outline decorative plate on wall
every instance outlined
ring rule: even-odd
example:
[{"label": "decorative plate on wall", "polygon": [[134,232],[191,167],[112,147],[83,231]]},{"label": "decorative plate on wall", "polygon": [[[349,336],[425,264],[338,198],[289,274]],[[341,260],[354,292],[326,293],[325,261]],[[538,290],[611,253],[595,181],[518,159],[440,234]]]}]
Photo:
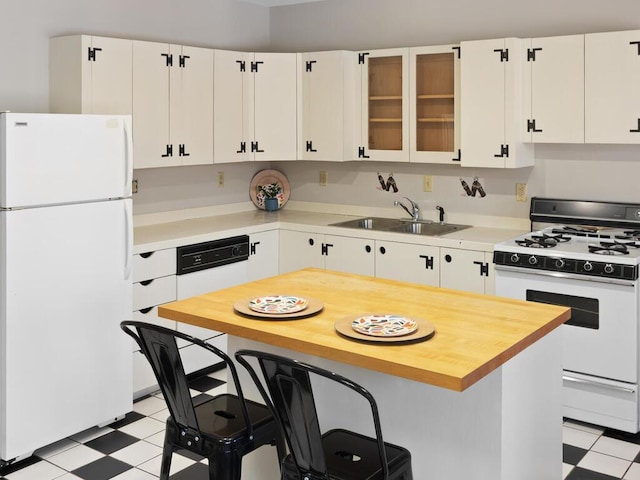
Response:
[{"label": "decorative plate on wall", "polygon": [[268,196],[275,196],[278,200],[278,205],[281,209],[287,202],[290,195],[290,186],[287,178],[282,172],[271,169],[266,169],[256,173],[252,179],[250,185],[250,197],[255,206],[260,209],[265,209],[265,199]]}]

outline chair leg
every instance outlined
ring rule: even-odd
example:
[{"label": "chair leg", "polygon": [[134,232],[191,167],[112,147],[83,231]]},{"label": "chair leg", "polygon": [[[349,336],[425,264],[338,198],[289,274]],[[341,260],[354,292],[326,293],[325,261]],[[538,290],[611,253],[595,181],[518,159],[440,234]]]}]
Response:
[{"label": "chair leg", "polygon": [[242,468],[242,457],[239,453],[233,452],[226,454],[222,452],[216,452],[216,454],[208,459],[209,467],[209,480],[241,480]]},{"label": "chair leg", "polygon": [[159,480],[169,480],[169,475],[172,457],[173,449],[172,445],[169,439],[167,434],[165,434],[165,437],[163,449],[161,467]]}]

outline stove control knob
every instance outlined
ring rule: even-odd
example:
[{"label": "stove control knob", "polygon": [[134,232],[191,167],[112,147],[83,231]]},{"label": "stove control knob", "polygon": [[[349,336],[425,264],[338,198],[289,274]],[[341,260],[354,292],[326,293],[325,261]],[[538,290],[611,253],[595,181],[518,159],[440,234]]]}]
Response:
[{"label": "stove control knob", "polygon": [[537,257],[536,257],[532,255],[532,256],[529,257],[528,261],[530,265],[535,265],[539,262],[538,261]]},{"label": "stove control knob", "polygon": [[588,261],[584,263],[583,267],[584,271],[585,271],[589,272],[593,270],[593,265],[589,262]]},{"label": "stove control knob", "polygon": [[604,267],[604,272],[608,274],[610,274],[614,272],[614,268],[612,264],[606,264]]},{"label": "stove control knob", "polygon": [[555,262],[555,267],[559,269],[563,268],[565,265],[565,261],[562,259],[556,259]]},{"label": "stove control knob", "polygon": [[516,253],[515,253],[511,255],[510,259],[512,263],[519,263],[520,259],[519,255]]}]

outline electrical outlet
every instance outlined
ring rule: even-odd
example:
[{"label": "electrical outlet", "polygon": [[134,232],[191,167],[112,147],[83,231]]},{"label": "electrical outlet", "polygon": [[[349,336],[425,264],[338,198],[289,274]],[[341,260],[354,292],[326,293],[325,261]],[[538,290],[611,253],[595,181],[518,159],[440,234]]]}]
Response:
[{"label": "electrical outlet", "polygon": [[218,187],[224,187],[224,172],[219,171],[217,175],[218,175]]},{"label": "electrical outlet", "polygon": [[527,200],[527,184],[525,183],[516,183],[516,201],[521,202],[526,202]]},{"label": "electrical outlet", "polygon": [[432,192],[433,190],[433,177],[430,175],[424,175],[423,178],[423,191],[426,192]]},{"label": "electrical outlet", "polygon": [[319,174],[319,185],[322,186],[327,186],[327,178],[328,180],[327,172],[325,171],[320,171]]}]

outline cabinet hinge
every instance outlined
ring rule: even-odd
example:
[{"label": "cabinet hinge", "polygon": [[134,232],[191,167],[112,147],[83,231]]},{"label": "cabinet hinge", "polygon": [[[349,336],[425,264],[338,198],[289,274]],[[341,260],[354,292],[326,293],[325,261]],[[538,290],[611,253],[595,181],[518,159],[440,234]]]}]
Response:
[{"label": "cabinet hinge", "polygon": [[253,142],[252,140],[251,145],[251,151],[252,153],[256,152],[258,153],[262,153],[265,151],[259,149],[259,144],[257,141]]},{"label": "cabinet hinge", "polygon": [[173,65],[173,55],[171,54],[162,53],[161,56],[165,57],[166,66],[169,67]]},{"label": "cabinet hinge", "polygon": [[527,132],[541,132],[544,130],[540,129],[537,129],[536,126],[536,120],[534,119],[528,119],[527,122]]},{"label": "cabinet hinge", "polygon": [[265,63],[262,61],[254,61],[256,62],[251,62],[251,72],[258,72],[258,69],[259,65]]},{"label": "cabinet hinge", "polygon": [[640,118],[638,118],[638,127],[635,129],[630,129],[630,132],[633,133],[640,133]]},{"label": "cabinet hinge", "polygon": [[640,41],[631,41],[630,44],[632,45],[636,45],[638,50],[637,54],[640,55]]},{"label": "cabinet hinge", "polygon": [[186,59],[189,59],[190,57],[191,56],[184,55],[180,55],[179,58],[179,67],[183,68],[185,67]]},{"label": "cabinet hinge", "polygon": [[246,153],[246,142],[242,141],[240,144],[240,149],[235,153]]},{"label": "cabinet hinge", "polygon": [[365,147],[358,147],[358,158],[371,158],[367,155],[365,155]]},{"label": "cabinet hinge", "polygon": [[494,52],[499,52],[500,54],[500,61],[503,62],[508,62],[509,60],[509,50],[507,49],[494,49]]},{"label": "cabinet hinge", "polygon": [[329,247],[333,247],[334,246],[333,244],[323,243],[321,247],[321,255],[329,256],[328,255],[328,251]]},{"label": "cabinet hinge", "polygon": [[258,242],[254,242],[250,244],[250,255],[255,255],[256,253],[256,246],[260,244],[259,240]]},{"label": "cabinet hinge", "polygon": [[160,156],[165,157],[171,157],[173,154],[173,145],[167,144],[166,147],[166,153]]},{"label": "cabinet hinge", "polygon": [[528,62],[532,61],[536,61],[536,53],[537,51],[541,51],[544,49],[540,48],[533,48],[531,49],[527,49],[527,60]]},{"label": "cabinet hinge", "polygon": [[312,141],[306,141],[306,151],[309,152],[317,152],[317,150],[313,148]]},{"label": "cabinet hinge", "polygon": [[506,145],[502,144],[501,146],[501,150],[499,154],[495,154],[494,157],[509,157],[509,145]]},{"label": "cabinet hinge", "polygon": [[484,276],[488,277],[489,273],[489,264],[485,262],[478,261],[474,261],[473,263],[480,266],[480,276]]},{"label": "cabinet hinge", "polygon": [[460,59],[461,57],[461,48],[459,46],[456,46],[452,47],[452,50],[456,51],[457,55],[457,58]]},{"label": "cabinet hinge", "polygon": [[236,64],[237,62],[239,65],[240,72],[245,72],[246,70],[246,62],[244,61],[236,60]]},{"label": "cabinet hinge", "polygon": [[317,63],[317,61],[313,60],[309,61],[306,61],[306,66],[305,68],[306,72],[312,72],[313,64]]},{"label": "cabinet hinge", "polygon": [[458,148],[457,157],[452,158],[452,161],[456,162],[460,162],[461,160],[461,150],[459,149]]},{"label": "cabinet hinge", "polygon": [[434,257],[432,256],[423,255],[419,255],[419,258],[421,258],[425,260],[425,269],[429,269],[433,270],[434,268]]},{"label": "cabinet hinge", "polygon": [[186,152],[186,149],[185,144],[179,144],[179,156],[190,156],[190,154]]},{"label": "cabinet hinge", "polygon": [[96,52],[98,51],[102,51],[102,48],[95,47],[95,48],[88,47],[88,61],[96,61]]},{"label": "cabinet hinge", "polygon": [[358,63],[361,64],[365,64],[365,60],[367,55],[369,55],[369,53],[368,52],[358,53]]}]

